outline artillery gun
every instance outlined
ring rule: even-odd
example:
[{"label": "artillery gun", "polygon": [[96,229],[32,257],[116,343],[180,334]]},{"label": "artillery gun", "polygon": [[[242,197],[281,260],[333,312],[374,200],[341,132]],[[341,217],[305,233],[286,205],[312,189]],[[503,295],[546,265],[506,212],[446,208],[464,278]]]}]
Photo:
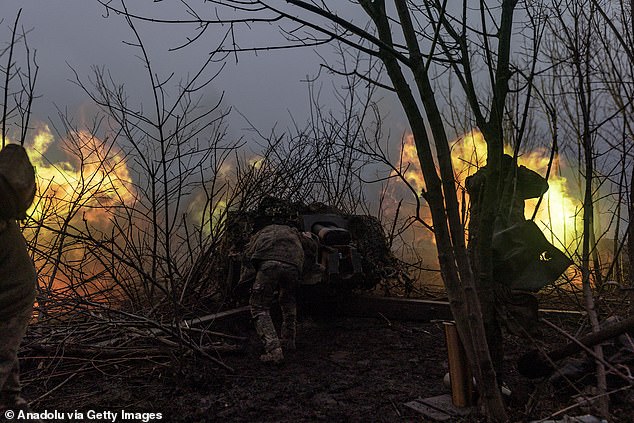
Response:
[{"label": "artillery gun", "polygon": [[248,299],[249,287],[238,285],[243,253],[250,237],[260,229],[270,224],[282,224],[294,227],[301,231],[310,232],[318,244],[317,259],[326,271],[314,278],[306,279],[301,282],[300,292],[310,292],[309,296],[338,296],[355,291],[373,289],[383,280],[397,273],[400,266],[390,251],[384,231],[378,219],[371,216],[346,214],[333,207],[318,203],[308,205],[293,203],[270,197],[264,197],[253,211],[228,212],[225,234],[221,243],[218,264],[221,289],[225,296],[230,302],[243,303]]}]

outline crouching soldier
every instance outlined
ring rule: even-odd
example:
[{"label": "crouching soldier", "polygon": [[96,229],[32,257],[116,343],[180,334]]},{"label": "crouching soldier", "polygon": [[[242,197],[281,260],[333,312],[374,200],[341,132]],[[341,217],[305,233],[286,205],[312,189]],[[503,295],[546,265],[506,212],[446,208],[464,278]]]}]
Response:
[{"label": "crouching soldier", "polygon": [[[253,236],[247,246],[241,279],[244,280],[249,278],[248,274],[255,272],[255,281],[252,286],[250,300],[251,313],[254,320],[256,330],[264,345],[265,353],[259,357],[264,362],[281,362],[284,357],[282,348],[289,350],[295,349],[296,323],[296,291],[303,272],[318,269],[315,259],[318,247],[314,240],[291,227],[283,225],[268,225]],[[282,313],[282,324],[279,338],[269,312],[277,289],[279,302]]]}]

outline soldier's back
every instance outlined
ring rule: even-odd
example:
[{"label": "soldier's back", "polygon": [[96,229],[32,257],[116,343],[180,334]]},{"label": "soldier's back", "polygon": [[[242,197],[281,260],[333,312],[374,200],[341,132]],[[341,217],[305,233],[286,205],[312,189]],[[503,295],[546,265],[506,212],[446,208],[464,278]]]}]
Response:
[{"label": "soldier's back", "polygon": [[301,269],[304,261],[304,254],[299,232],[294,228],[284,225],[268,225],[257,233],[253,238],[248,248],[247,253],[252,260],[274,260],[279,261],[293,265]]}]

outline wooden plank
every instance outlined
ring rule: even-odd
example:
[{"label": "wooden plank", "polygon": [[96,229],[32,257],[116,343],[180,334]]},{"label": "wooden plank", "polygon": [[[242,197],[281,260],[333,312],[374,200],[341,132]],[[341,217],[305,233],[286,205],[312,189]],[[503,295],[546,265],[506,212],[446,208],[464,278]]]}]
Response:
[{"label": "wooden plank", "polygon": [[450,421],[452,418],[452,416],[448,414],[431,407],[428,405],[417,400],[414,400],[403,404],[406,406],[422,414],[427,417],[436,421]]},{"label": "wooden plank", "polygon": [[[427,322],[436,320],[443,321],[454,321],[448,301],[438,301],[391,297],[381,297],[366,295],[359,296],[351,297],[342,309],[342,311],[345,315],[355,317],[378,317],[382,316],[388,319],[394,320],[423,321]],[[541,315],[576,316],[581,315],[584,313],[576,311],[545,309],[539,309]]]},{"label": "wooden plank", "polygon": [[562,310],[554,309],[539,309],[539,313],[542,314],[552,317],[560,316],[562,317],[577,316],[581,316],[586,314],[586,312],[584,311]]},{"label": "wooden plank", "polygon": [[230,318],[240,317],[249,313],[250,311],[250,306],[245,306],[225,311],[188,320],[180,324],[187,327],[193,327],[207,323],[214,322]]},{"label": "wooden plank", "polygon": [[465,417],[472,413],[475,407],[457,407],[452,404],[452,397],[448,394],[443,394],[438,396],[427,398],[419,398],[404,404],[406,406],[422,414],[427,417],[437,421],[453,421],[457,418]]},{"label": "wooden plank", "polygon": [[458,407],[453,404],[451,395],[447,394],[443,394],[438,396],[421,399],[417,400],[422,403],[438,410],[441,410],[445,413],[455,417],[464,417],[469,415],[473,411],[474,407]]},{"label": "wooden plank", "polygon": [[350,299],[343,309],[345,315],[356,317],[377,317],[382,316],[388,319],[398,320],[419,321],[446,320],[453,320],[448,302],[410,299],[391,297],[358,296]]},{"label": "wooden plank", "polygon": [[585,349],[588,349],[603,342],[616,337],[634,328],[634,316],[631,316],[626,319],[610,325],[606,326],[598,331],[586,335],[576,339],[562,347],[556,349],[549,352],[545,356],[537,350],[532,350],[522,356],[518,361],[518,369],[521,374],[530,378],[535,378],[548,376],[556,370],[551,363],[561,360]]},{"label": "wooden plank", "polygon": [[[388,319],[397,320],[420,321],[431,321],[435,320],[448,321],[453,320],[448,301],[437,301],[390,297],[383,297],[364,295],[351,297],[342,309],[344,315],[355,317],[378,317],[383,316]],[[250,311],[249,305],[188,320],[182,323],[183,326],[194,327],[216,321],[246,316]],[[581,312],[560,310],[539,310],[542,314],[575,315],[581,314]]]}]

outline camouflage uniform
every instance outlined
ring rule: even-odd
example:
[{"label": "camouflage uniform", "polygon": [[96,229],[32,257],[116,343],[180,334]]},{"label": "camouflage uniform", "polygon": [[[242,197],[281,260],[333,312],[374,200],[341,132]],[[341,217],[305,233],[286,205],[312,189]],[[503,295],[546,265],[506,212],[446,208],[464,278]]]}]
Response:
[{"label": "camouflage uniform", "polygon": [[[502,181],[511,181],[504,184],[500,200],[500,207],[495,220],[495,233],[526,221],[525,216],[525,200],[539,197],[548,190],[548,182],[537,173],[523,166],[515,166],[512,157],[505,154],[502,159],[500,175]],[[466,179],[465,185],[470,197],[471,204],[469,226],[469,240],[468,244],[470,256],[473,264],[477,262],[473,256],[474,252],[474,247],[478,242],[478,230],[482,217],[482,198],[484,194],[484,189],[489,172],[486,165],[477,172]],[[478,269],[475,269],[475,274],[478,274]]]},{"label": "camouflage uniform", "polygon": [[[496,225],[500,219],[507,226],[524,221],[525,200],[539,197],[548,190],[548,182],[539,174],[523,166],[514,166],[512,157],[505,154],[502,159],[501,168],[501,178],[503,182],[509,180],[513,182],[505,186],[500,201],[500,211]],[[481,204],[485,183],[489,173],[487,166],[485,166],[464,181],[471,200],[471,211],[469,237],[471,241],[477,234],[477,226],[481,217]]]},{"label": "camouflage uniform", "polygon": [[32,308],[35,297],[36,273],[31,259],[28,254],[25,241],[15,221],[2,221],[0,236],[0,410],[8,408],[22,408],[26,406],[26,402],[20,397],[19,369],[17,353],[32,315]]},{"label": "camouflage uniform", "polygon": [[[260,358],[264,361],[279,361],[283,359],[282,344],[289,349],[293,349],[295,345],[296,319],[296,306],[295,295],[304,264],[304,250],[302,246],[301,234],[295,229],[282,225],[269,225],[258,232],[251,238],[245,254],[246,266],[250,265],[257,271],[251,292],[250,305],[256,329],[263,342],[265,349],[265,354]],[[270,308],[274,299],[274,291],[279,289],[279,303],[282,311],[281,344],[270,315]]]},{"label": "camouflage uniform", "polygon": [[[501,323],[504,322],[512,332],[517,333],[530,328],[537,320],[537,300],[529,294],[516,292],[512,292],[505,282],[506,274],[498,274],[494,272],[493,277],[495,285],[494,290],[495,303],[492,308],[483,306],[483,317],[492,360],[499,375],[503,358]],[[548,182],[537,173],[523,166],[516,166],[511,156],[504,154],[502,158],[500,175],[502,190],[500,201],[500,207],[495,220],[495,232],[499,231],[526,221],[525,216],[525,200],[538,197],[545,193],[548,189]],[[475,247],[478,241],[478,231],[482,216],[482,198],[484,194],[486,181],[489,175],[489,169],[485,166],[464,181],[471,200],[468,249],[472,265],[477,262],[475,255]],[[479,269],[475,268],[474,275],[479,275]]]}]

